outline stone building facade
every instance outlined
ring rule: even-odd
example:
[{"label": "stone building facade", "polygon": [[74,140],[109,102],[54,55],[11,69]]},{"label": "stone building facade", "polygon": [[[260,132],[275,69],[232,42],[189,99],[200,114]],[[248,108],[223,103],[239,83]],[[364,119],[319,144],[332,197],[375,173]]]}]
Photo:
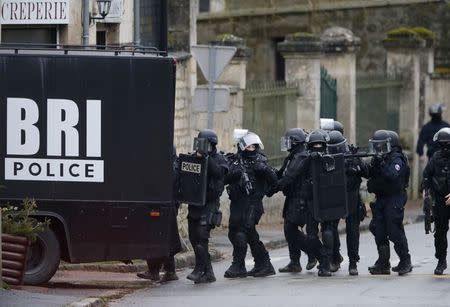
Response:
[{"label": "stone building facade", "polygon": [[[83,41],[83,21],[82,17],[83,7],[83,1],[71,1],[67,0],[63,1],[58,0],[38,1],[6,0],[1,2],[2,14],[0,23],[2,32],[1,43],[27,43],[50,44],[60,44],[81,45]],[[104,20],[96,20],[91,22],[89,28],[89,45],[128,44],[133,43],[133,24],[134,20],[133,7],[133,1],[117,0],[113,0],[112,3],[110,13]],[[89,0],[89,12],[94,16],[98,14],[96,0]]]},{"label": "stone building facade", "polygon": [[211,0],[210,12],[201,12],[198,17],[198,42],[206,43],[214,39],[217,34],[230,33],[244,38],[248,46],[254,50],[254,55],[250,60],[248,66],[248,80],[269,80],[278,79],[283,80],[283,61],[276,49],[276,44],[284,39],[288,34],[298,32],[306,32],[318,35],[328,28],[334,26],[338,26],[350,29],[356,36],[361,38],[361,47],[357,53],[357,68],[358,74],[383,74],[386,66],[385,51],[381,43],[388,31],[395,28],[408,27],[424,27],[430,29],[437,35],[439,42],[436,49],[437,65],[448,65],[449,61],[447,41],[450,36],[450,7],[445,1],[431,0],[381,0],[377,1],[365,0],[319,0],[315,1],[299,0],[253,0],[249,1],[227,0]]}]

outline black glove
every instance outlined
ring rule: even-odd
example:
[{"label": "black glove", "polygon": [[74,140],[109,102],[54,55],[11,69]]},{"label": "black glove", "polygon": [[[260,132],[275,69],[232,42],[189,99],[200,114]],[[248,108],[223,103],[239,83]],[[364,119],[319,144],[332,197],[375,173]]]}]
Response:
[{"label": "black glove", "polygon": [[314,151],[310,153],[311,158],[316,159],[322,156],[322,153],[315,151]]},{"label": "black glove", "polygon": [[240,167],[233,164],[229,170],[228,176],[229,174],[229,176],[234,178],[242,176],[243,171],[242,170]]},{"label": "black glove", "polygon": [[254,166],[253,169],[258,173],[262,173],[266,172],[267,168],[267,164],[266,166],[265,164],[261,162],[257,162]]},{"label": "black glove", "polygon": [[360,202],[359,209],[359,213],[360,221],[362,222],[365,218],[367,214],[367,210],[365,204],[362,202]]}]

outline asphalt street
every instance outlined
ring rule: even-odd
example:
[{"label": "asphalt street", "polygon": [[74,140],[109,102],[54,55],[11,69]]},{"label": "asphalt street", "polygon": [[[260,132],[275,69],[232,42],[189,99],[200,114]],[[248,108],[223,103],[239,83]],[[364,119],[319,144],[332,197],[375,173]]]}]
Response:
[{"label": "asphalt street", "polygon": [[[418,306],[450,306],[450,275],[433,276],[435,265],[433,236],[424,234],[423,223],[405,226],[414,267],[413,272],[405,276],[398,276],[395,272],[388,276],[373,276],[368,273],[367,267],[373,264],[377,257],[373,236],[368,232],[361,234],[359,276],[348,276],[348,257],[344,260],[339,271],[333,277],[323,278],[317,277],[317,269],[296,274],[277,273],[276,275],[264,278],[256,278],[250,277],[230,280],[223,277],[224,272],[230,264],[230,259],[213,264],[217,279],[216,283],[196,285],[186,279],[189,269],[179,272],[180,280],[169,284],[141,289],[118,300],[110,302],[108,306],[181,306],[185,307],[212,306],[216,307],[225,306],[239,307],[243,306],[274,307],[307,305],[306,306],[389,306],[399,305]],[[277,270],[288,262],[288,248],[283,248],[270,251],[273,265]],[[398,259],[391,244],[391,264],[397,265]],[[345,236],[341,236],[341,253],[346,256]],[[253,262],[248,254],[246,263],[249,270],[252,266]],[[306,257],[301,257],[302,265],[305,266]]]}]

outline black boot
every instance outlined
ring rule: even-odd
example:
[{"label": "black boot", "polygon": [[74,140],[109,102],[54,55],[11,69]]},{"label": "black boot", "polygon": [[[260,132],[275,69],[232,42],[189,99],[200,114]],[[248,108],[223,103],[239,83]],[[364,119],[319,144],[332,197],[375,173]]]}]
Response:
[{"label": "black boot", "polygon": [[373,275],[390,275],[390,261],[389,263],[390,255],[390,249],[389,245],[381,245],[377,247],[378,249],[379,257],[373,266],[369,267],[369,272]]},{"label": "black boot", "polygon": [[298,273],[302,271],[302,268],[299,260],[298,258],[296,259],[291,259],[291,260],[285,267],[281,268],[279,268],[279,272],[284,273],[289,273],[287,272],[294,273]]},{"label": "black boot", "polygon": [[351,260],[349,264],[349,275],[353,276],[357,276],[358,274],[357,266],[357,262]]},{"label": "black boot", "polygon": [[177,272],[165,272],[165,273],[159,282],[164,283],[171,281],[177,280],[179,279],[176,273]]},{"label": "black boot", "polygon": [[196,284],[199,283],[211,283],[216,281],[216,280],[211,263],[209,254],[208,254],[206,267],[205,270],[204,274],[201,277],[199,281],[195,282]]},{"label": "black boot", "polygon": [[270,259],[267,259],[264,263],[260,270],[259,270],[252,276],[257,277],[264,277],[272,275],[275,275],[276,273],[274,268],[270,261]]},{"label": "black boot", "polygon": [[316,267],[317,263],[317,259],[313,256],[312,255],[308,255],[308,262],[305,269],[310,270]]},{"label": "black boot", "polygon": [[447,268],[447,264],[446,259],[439,259],[436,269],[434,270],[434,274],[437,275],[443,275],[444,270]]},{"label": "black boot", "polygon": [[323,261],[323,262],[319,264],[318,268],[319,268],[318,272],[318,276],[321,277],[328,277],[332,276],[330,269],[330,265],[328,261]]},{"label": "black boot", "polygon": [[343,257],[342,257],[339,252],[338,255],[336,255],[330,264],[330,271],[333,272],[333,273],[338,271],[340,267],[340,265],[343,261]]},{"label": "black boot", "polygon": [[152,270],[151,272],[150,270],[142,273],[137,273],[137,276],[140,278],[146,279],[154,281],[159,281],[160,279],[159,270],[157,271]]},{"label": "black boot", "polygon": [[227,270],[224,275],[225,278],[238,278],[247,277],[247,273],[245,265],[245,263],[234,261],[233,260],[232,264]]},{"label": "black boot", "polygon": [[404,275],[412,271],[411,257],[409,255],[400,260],[400,261],[397,267],[398,271],[398,275]]},{"label": "black boot", "polygon": [[247,276],[253,276],[262,269],[263,269],[264,265],[262,261],[258,260],[255,259],[255,264],[253,268],[249,271],[247,272]]},{"label": "black boot", "polygon": [[394,266],[390,269],[394,272],[398,272],[398,265]]},{"label": "black boot", "polygon": [[203,275],[204,275],[206,268],[205,270],[207,255],[207,250],[201,245],[196,245],[194,248],[195,255],[195,259],[196,263],[193,272],[190,273],[187,277],[187,279],[194,281],[196,283],[198,283]]}]

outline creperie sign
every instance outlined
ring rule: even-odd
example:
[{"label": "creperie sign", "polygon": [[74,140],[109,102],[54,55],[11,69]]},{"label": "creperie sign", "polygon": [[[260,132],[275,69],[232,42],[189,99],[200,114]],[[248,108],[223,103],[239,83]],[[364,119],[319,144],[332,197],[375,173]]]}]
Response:
[{"label": "creperie sign", "polygon": [[0,0],[0,24],[69,24],[69,11],[70,13],[69,4],[70,0],[13,0]]}]

